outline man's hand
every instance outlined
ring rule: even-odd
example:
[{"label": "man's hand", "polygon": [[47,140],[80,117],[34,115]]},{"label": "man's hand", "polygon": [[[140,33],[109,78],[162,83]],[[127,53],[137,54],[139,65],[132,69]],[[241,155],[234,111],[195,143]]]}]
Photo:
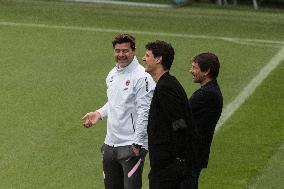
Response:
[{"label": "man's hand", "polygon": [[133,144],[132,145],[132,150],[136,156],[139,156],[141,148],[141,146]]},{"label": "man's hand", "polygon": [[96,124],[101,118],[101,116],[99,112],[95,111],[96,112],[90,112],[88,113],[82,118],[83,122],[83,126],[87,128],[89,128]]}]

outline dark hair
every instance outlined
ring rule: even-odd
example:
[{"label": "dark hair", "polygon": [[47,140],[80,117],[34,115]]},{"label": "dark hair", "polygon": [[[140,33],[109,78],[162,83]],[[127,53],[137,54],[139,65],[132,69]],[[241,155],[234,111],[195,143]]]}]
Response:
[{"label": "dark hair", "polygon": [[114,48],[116,44],[126,43],[130,43],[130,46],[132,50],[135,50],[136,46],[135,48],[135,38],[129,34],[118,34],[114,39],[112,42],[113,46],[113,48]]},{"label": "dark hair", "polygon": [[175,53],[173,48],[170,43],[163,41],[162,41],[157,40],[153,42],[149,42],[145,47],[147,50],[151,50],[155,58],[161,56],[162,58],[162,65],[165,71],[166,70],[170,70],[171,66],[173,62]]},{"label": "dark hair", "polygon": [[217,78],[219,73],[220,65],[218,58],[215,54],[208,52],[206,53],[202,53],[192,58],[192,61],[198,64],[202,72],[205,72],[209,70],[209,73],[212,78]]}]

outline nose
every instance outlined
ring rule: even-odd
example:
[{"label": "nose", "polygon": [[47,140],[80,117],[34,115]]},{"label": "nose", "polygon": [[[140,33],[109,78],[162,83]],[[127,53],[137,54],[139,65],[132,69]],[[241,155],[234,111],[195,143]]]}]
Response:
[{"label": "nose", "polygon": [[118,54],[118,56],[121,56],[119,57],[123,56],[123,52],[121,50]]},{"label": "nose", "polygon": [[142,61],[146,62],[144,61],[146,61],[145,57],[146,56],[142,57]]}]

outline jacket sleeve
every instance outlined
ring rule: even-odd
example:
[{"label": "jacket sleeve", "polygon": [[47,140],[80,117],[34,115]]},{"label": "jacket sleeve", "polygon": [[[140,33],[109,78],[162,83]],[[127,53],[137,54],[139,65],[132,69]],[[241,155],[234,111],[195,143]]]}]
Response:
[{"label": "jacket sleeve", "polygon": [[187,112],[189,110],[187,102],[187,97],[183,94],[182,90],[178,90],[175,86],[168,84],[160,85],[159,89],[156,94],[158,95],[159,103],[159,111],[163,117],[164,121],[164,126],[168,128],[167,132],[171,133],[169,137],[170,137],[170,144],[172,147],[172,154],[179,158],[183,159],[187,159],[189,165],[191,160],[188,156],[192,150],[191,145],[190,136],[191,132],[191,126],[188,121]]},{"label": "jacket sleeve", "polygon": [[[104,118],[108,116],[108,102],[106,102],[104,106],[103,106],[97,110],[96,111],[100,113],[102,119],[103,118]],[[106,83],[107,86],[111,77],[111,70],[108,74],[108,75],[105,81]]]},{"label": "jacket sleeve", "polygon": [[97,110],[95,111],[98,111],[100,113],[101,117],[102,118],[107,117],[108,113],[108,101],[106,104]]},{"label": "jacket sleeve", "polygon": [[218,103],[219,101],[217,96],[207,91],[200,91],[194,95],[192,99],[192,103],[191,103],[193,110],[194,124],[199,135],[206,137],[208,135],[214,134],[214,130],[217,123],[221,114],[222,109],[221,109],[219,104]]},{"label": "jacket sleeve", "polygon": [[155,82],[150,77],[143,77],[139,79],[138,80],[135,86],[136,95],[135,104],[136,104],[137,118],[135,122],[136,129],[135,130],[134,138],[133,142],[140,145],[145,145],[144,142],[148,139],[147,132],[148,118],[151,101],[152,99],[155,86]]}]

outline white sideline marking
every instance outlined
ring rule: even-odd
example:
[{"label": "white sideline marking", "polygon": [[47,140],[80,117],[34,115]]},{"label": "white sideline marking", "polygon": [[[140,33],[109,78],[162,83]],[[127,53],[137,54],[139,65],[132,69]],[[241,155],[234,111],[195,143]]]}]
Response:
[{"label": "white sideline marking", "polygon": [[159,36],[176,37],[186,38],[201,39],[209,39],[214,40],[214,39],[232,42],[234,43],[238,42],[242,42],[245,44],[252,43],[249,45],[257,44],[255,43],[264,44],[277,44],[284,45],[284,41],[280,41],[266,40],[259,39],[237,38],[225,37],[213,36],[199,35],[183,34],[175,33],[153,32],[146,31],[124,30],[112,29],[100,28],[90,27],[70,26],[50,25],[44,24],[22,23],[10,22],[0,21],[0,25],[4,26],[25,27],[44,28],[59,29],[70,30],[89,31],[98,32],[119,33],[128,33],[146,35],[155,35]]},{"label": "white sideline marking", "polygon": [[276,48],[280,48],[284,45],[282,44],[276,44],[262,43],[263,44],[255,42],[250,42],[235,40],[227,40],[233,43],[234,43],[242,45],[254,46],[258,46],[263,47],[263,46],[268,47]]},{"label": "white sideline marking", "polygon": [[228,120],[231,116],[245,101],[256,89],[265,79],[281,62],[284,58],[284,45],[275,56],[271,59],[267,65],[262,68],[259,72],[250,82],[239,94],[235,99],[224,108],[222,114],[218,123],[216,127],[215,132]]},{"label": "white sideline marking", "polygon": [[101,0],[66,0],[64,1],[73,2],[79,2],[96,3],[109,4],[120,5],[137,6],[142,7],[146,7],[163,8],[171,8],[174,6],[165,4],[146,3],[133,2],[117,1]]},{"label": "white sideline marking", "polygon": [[[278,169],[272,164],[273,160],[275,159],[277,155],[284,152],[284,144],[283,142],[274,154],[268,161],[265,167],[261,170],[261,174],[256,177],[255,182],[248,186],[248,189],[253,189],[264,188],[262,184],[266,178],[267,181],[267,179],[265,173],[268,172],[275,172],[275,168]],[[281,164],[284,165],[284,161],[283,159],[281,160],[280,158],[280,167],[281,167]],[[282,169],[281,168],[277,168],[280,169]],[[281,152],[282,150],[283,152]],[[281,172],[280,173],[281,175]]]}]

